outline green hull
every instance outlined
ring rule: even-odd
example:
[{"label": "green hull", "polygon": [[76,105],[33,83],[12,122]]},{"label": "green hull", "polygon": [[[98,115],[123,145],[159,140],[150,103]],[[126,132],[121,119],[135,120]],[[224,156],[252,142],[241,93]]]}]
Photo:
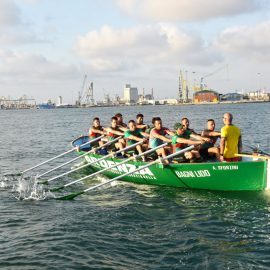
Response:
[{"label": "green hull", "polygon": [[[222,163],[218,162],[208,163],[188,163],[164,165],[160,164],[155,164],[145,169],[121,178],[121,181],[125,181],[140,184],[167,186],[183,188],[212,190],[231,191],[265,190],[268,187],[269,177],[267,177],[267,165],[269,170],[269,166],[267,161],[244,161],[240,162],[230,162]],[[111,178],[118,176],[125,173],[133,171],[139,167],[148,164],[143,162],[131,162],[131,161],[101,173]],[[123,161],[122,159],[109,158],[102,161],[90,165],[91,169],[95,171],[110,167],[116,163]],[[91,162],[102,157],[99,155],[90,154],[85,157],[87,162]]]}]

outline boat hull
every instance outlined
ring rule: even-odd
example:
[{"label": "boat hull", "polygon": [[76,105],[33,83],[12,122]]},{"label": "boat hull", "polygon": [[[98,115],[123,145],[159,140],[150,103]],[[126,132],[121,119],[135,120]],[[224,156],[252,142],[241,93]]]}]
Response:
[{"label": "boat hull", "polygon": [[[222,162],[190,163],[168,164],[169,165],[155,164],[124,177],[119,180],[141,184],[176,187],[183,188],[211,190],[228,191],[256,191],[265,190],[270,188],[270,162],[262,159],[257,160],[251,159],[239,162]],[[130,161],[107,170],[101,173],[111,178],[133,171],[140,167],[144,166],[148,163],[137,161]],[[85,156],[85,161],[92,164],[88,166],[95,171],[110,167],[118,163],[123,161],[123,159],[113,158],[108,158],[101,161],[96,161],[103,156],[95,154],[89,154]],[[82,136],[72,142],[73,147],[83,144],[89,140],[87,136]],[[89,150],[89,146],[84,146],[78,154],[83,154]]]},{"label": "boat hull", "polygon": [[[243,161],[241,162],[230,162],[222,163],[218,162],[208,163],[184,163],[164,165],[162,164],[154,164],[147,168],[121,178],[121,181],[125,181],[140,184],[166,186],[195,189],[218,190],[224,191],[265,190],[267,186],[267,161]],[[103,172],[107,177],[112,178],[128,172],[134,171],[136,169],[147,164],[148,163],[136,161],[137,162],[128,162]],[[123,161],[122,159],[108,158],[107,159],[94,163],[89,166],[92,170],[97,171],[106,168],[108,168],[117,163]],[[103,156],[94,154],[90,154],[85,157],[87,163],[94,162]]]}]

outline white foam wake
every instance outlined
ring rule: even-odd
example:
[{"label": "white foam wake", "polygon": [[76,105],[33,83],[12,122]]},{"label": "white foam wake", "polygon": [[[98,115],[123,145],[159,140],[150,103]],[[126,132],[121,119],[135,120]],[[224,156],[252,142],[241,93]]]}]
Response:
[{"label": "white foam wake", "polygon": [[39,184],[38,185],[38,181],[35,176],[31,176],[26,178],[22,177],[19,178],[17,183],[13,186],[13,189],[14,197],[19,200],[44,200],[50,197],[54,197],[52,193],[46,190],[43,185]]}]

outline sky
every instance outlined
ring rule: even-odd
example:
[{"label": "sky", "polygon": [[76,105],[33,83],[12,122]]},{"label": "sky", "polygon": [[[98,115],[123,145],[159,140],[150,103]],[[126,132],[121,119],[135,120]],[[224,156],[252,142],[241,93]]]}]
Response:
[{"label": "sky", "polygon": [[16,98],[26,95],[41,103],[50,99],[56,102],[61,94],[64,103],[74,103],[82,87],[85,74],[87,75],[86,86],[94,82],[94,99],[102,100],[107,93],[113,98],[116,94],[122,97],[125,83],[138,88],[140,94],[145,88],[145,93],[150,93],[153,87],[155,98],[178,98],[178,81],[180,70],[187,79],[191,88],[199,83],[202,78],[207,87],[220,93],[257,91],[263,89],[270,93],[270,0],[229,0],[223,1],[209,0],[38,0],[0,0],[0,96]]}]

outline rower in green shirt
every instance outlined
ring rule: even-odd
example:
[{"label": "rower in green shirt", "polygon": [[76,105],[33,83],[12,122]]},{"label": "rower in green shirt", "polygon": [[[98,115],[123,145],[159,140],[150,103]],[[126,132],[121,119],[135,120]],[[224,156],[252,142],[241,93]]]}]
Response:
[{"label": "rower in green shirt", "polygon": [[[124,132],[124,137],[128,146],[141,141],[146,143],[147,141],[146,137],[147,139],[149,136],[150,135],[146,133],[141,130],[136,128],[136,124],[134,120],[130,120],[128,124],[129,129],[128,130]],[[136,148],[139,154],[142,154],[145,149],[147,148],[147,144],[143,144],[141,145],[137,145]],[[144,161],[144,156],[143,159]]]},{"label": "rower in green shirt", "polygon": [[[182,125],[179,125],[177,128],[175,135],[172,138],[172,140],[173,152],[177,152],[189,146],[187,145],[200,145],[204,143],[204,141],[202,140],[192,140],[189,138],[194,137],[198,137],[195,135],[190,131],[185,129],[186,128]],[[192,150],[184,153],[184,157],[189,160],[191,161],[194,159],[199,159],[200,157],[199,151],[195,149]]]}]

